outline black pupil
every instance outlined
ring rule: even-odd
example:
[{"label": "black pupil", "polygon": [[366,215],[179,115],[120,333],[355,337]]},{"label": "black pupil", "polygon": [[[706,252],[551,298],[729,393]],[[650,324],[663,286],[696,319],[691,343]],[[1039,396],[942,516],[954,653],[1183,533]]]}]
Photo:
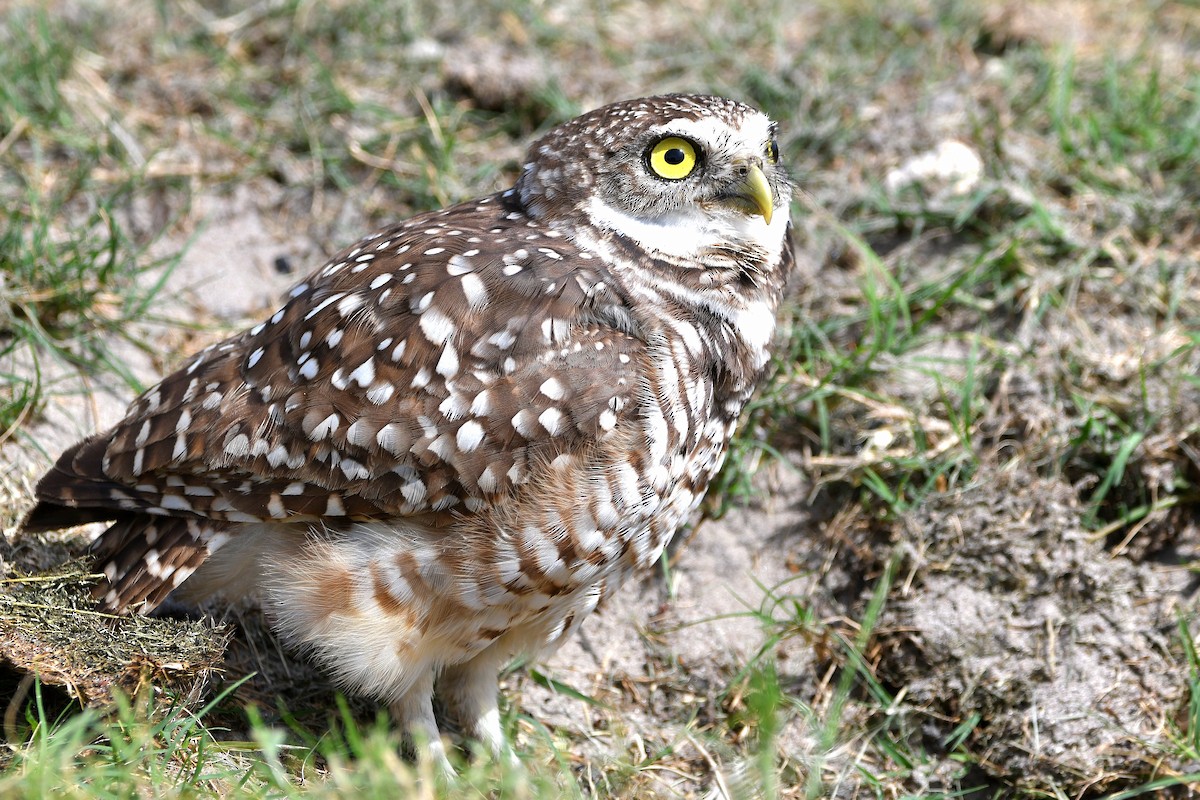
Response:
[{"label": "black pupil", "polygon": [[679,165],[685,160],[686,155],[682,149],[678,148],[671,148],[664,153],[664,158],[665,162],[671,165]]},{"label": "black pupil", "polygon": [[770,158],[773,163],[778,160],[779,151],[777,143],[775,141],[771,141],[769,145]]}]

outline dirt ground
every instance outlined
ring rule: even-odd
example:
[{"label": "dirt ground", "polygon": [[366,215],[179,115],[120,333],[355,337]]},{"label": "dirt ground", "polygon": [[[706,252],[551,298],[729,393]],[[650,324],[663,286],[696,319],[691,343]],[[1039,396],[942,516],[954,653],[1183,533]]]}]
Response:
[{"label": "dirt ground", "polygon": [[[1200,525],[1194,494],[1128,524],[1107,528],[1087,502],[1105,474],[1063,456],[1081,445],[1062,387],[1144,405],[1155,419],[1124,468],[1144,488],[1200,479],[1200,384],[1147,380],[1145,364],[1179,351],[1194,335],[1200,302],[1200,242],[1194,229],[1159,251],[1179,289],[1177,322],[1166,325],[1147,273],[1130,269],[1063,280],[1048,269],[1023,284],[1022,309],[1034,308],[1038,291],[1071,283],[1076,313],[1036,318],[984,309],[976,319],[964,311],[939,317],[923,354],[954,379],[966,380],[964,329],[990,330],[1010,353],[976,376],[987,404],[966,438],[954,439],[949,422],[924,426],[932,444],[952,441],[975,459],[969,480],[934,480],[918,504],[886,509],[862,501],[865,481],[844,477],[913,442],[897,419],[946,419],[944,386],[926,370],[897,369],[865,395],[844,394],[833,410],[830,449],[820,447],[813,407],[750,429],[781,454],[762,461],[748,498],[676,537],[668,568],[629,584],[547,663],[510,672],[503,688],[526,746],[544,734],[535,719],[593,766],[617,752],[636,758],[669,742],[698,777],[737,760],[738,729],[721,723],[745,710],[741,675],[765,653],[783,691],[810,711],[784,713],[775,748],[790,792],[814,770],[827,797],[869,797],[981,787],[986,795],[1085,797],[1200,768],[1167,754],[1188,723],[1190,672],[1179,629],[1194,628]],[[365,194],[296,197],[281,174],[190,189],[186,217],[156,248],[185,251],[164,292],[164,316],[205,323],[199,330],[147,324],[156,352],[123,347],[122,358],[149,385],[183,353],[271,310],[285,291],[328,252],[390,212]],[[969,163],[941,178],[911,160],[950,138],[967,139],[996,92],[982,54],[963,77],[872,99],[857,110],[878,123],[859,150],[796,165],[810,199],[796,204],[799,268],[792,285],[792,324],[825,319],[861,305],[865,261],[808,202],[839,215],[901,168],[914,170],[934,200],[957,180],[994,182],[984,213],[1010,214],[1026,200],[1017,188]],[[7,512],[0,567],[8,576],[53,568],[54,557],[80,553],[80,537],[62,546],[24,545],[12,535],[36,475],[64,446],[119,419],[131,393],[116,380],[95,377],[85,393],[55,392],[23,433],[2,444]],[[195,681],[181,688],[208,697],[214,682],[256,670],[239,695],[270,708],[276,695],[304,694],[316,715],[333,690],[298,658],[279,649],[253,608],[218,614],[222,658],[205,650],[157,653],[157,664],[192,663]],[[429,89],[479,109],[536,108],[549,57],[514,44],[511,34],[485,41],[492,70],[454,55],[482,40],[452,37],[407,45],[434,65]],[[999,3],[986,26],[988,50],[1001,53],[1014,42],[1073,48],[1081,57],[1112,50],[1151,23],[1117,3]],[[56,645],[18,644],[40,617],[0,619],[10,664],[70,684],[83,698],[103,702],[114,684],[135,690],[156,674],[117,664],[82,683],[70,664],[51,671],[43,659]],[[847,727],[895,726],[894,736],[920,742],[929,758],[886,792],[864,780],[861,766],[889,767],[852,737],[831,747],[821,732],[828,717]],[[863,239],[888,263],[915,264],[933,284],[957,245],[956,232],[915,236],[889,229]],[[653,80],[630,86],[629,71],[595,70],[594,51],[575,64],[556,66],[557,86],[583,106],[662,87]],[[861,652],[866,678],[847,702],[837,701],[837,676],[881,586],[887,591]],[[1198,65],[1194,7],[1167,3],[1191,37],[1162,41],[1158,57]],[[829,11],[820,2],[786,17],[784,48],[817,47],[820,33],[809,23]],[[654,796],[697,796],[714,791],[711,777],[663,778]],[[1104,222],[1074,207],[1066,216],[1084,241]],[[799,396],[815,379],[801,369],[779,378]],[[147,224],[166,215],[148,198],[129,210]],[[721,729],[730,752],[716,752],[693,732]],[[1200,352],[1189,351],[1175,369],[1200,375]],[[853,351],[855,333],[833,333],[832,348]],[[609,24],[618,38],[632,7],[621,6]],[[546,686],[541,675],[571,687],[588,700]],[[815,137],[798,107],[790,124]],[[1016,142],[1008,158],[1037,161]],[[496,160],[516,159],[519,136]],[[171,619],[189,632],[212,624]],[[884,693],[901,713],[877,708]],[[158,78],[179,89],[181,77]]]}]

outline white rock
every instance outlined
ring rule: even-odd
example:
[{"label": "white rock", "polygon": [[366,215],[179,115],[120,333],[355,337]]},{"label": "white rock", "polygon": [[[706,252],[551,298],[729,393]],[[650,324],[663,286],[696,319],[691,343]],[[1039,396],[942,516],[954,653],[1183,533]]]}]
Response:
[{"label": "white rock", "polygon": [[895,193],[908,186],[918,184],[930,195],[965,195],[977,188],[983,178],[983,161],[971,147],[957,140],[945,140],[932,150],[909,159],[900,166],[888,172],[885,178],[885,188],[890,193]]}]

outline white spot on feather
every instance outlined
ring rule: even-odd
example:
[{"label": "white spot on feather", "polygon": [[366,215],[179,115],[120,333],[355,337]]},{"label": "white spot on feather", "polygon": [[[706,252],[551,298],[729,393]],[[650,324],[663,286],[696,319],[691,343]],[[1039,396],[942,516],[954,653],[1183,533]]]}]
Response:
[{"label": "white spot on feather", "polygon": [[439,411],[446,419],[451,420],[459,419],[466,415],[467,409],[467,404],[463,395],[459,392],[454,392],[447,397],[439,406]]},{"label": "white spot on feather", "polygon": [[266,454],[266,460],[273,468],[277,468],[287,461],[289,454],[287,448],[282,445],[276,445],[273,449]]},{"label": "white spot on feather", "polygon": [[408,502],[413,506],[417,506],[426,498],[426,488],[423,482],[417,479],[415,479],[406,483],[401,489],[401,493]]},{"label": "white spot on feather", "polygon": [[480,475],[476,485],[484,492],[489,493],[495,491],[498,486],[498,481],[493,466],[489,464]]},{"label": "white spot on feather", "polygon": [[516,342],[516,335],[510,330],[506,328],[490,335],[487,339],[487,341],[503,351],[509,348]]},{"label": "white spot on feather", "polygon": [[447,261],[447,273],[451,276],[457,276],[472,272],[474,268],[471,264],[469,260],[462,255],[454,255]]},{"label": "white spot on feather", "polygon": [[514,429],[518,433],[527,439],[531,439],[537,434],[533,424],[537,418],[531,409],[521,409],[512,419],[511,423]]},{"label": "white spot on feather", "polygon": [[224,452],[228,455],[235,458],[243,457],[249,454],[250,448],[249,438],[246,434],[242,433],[233,437],[227,441],[224,448]]},{"label": "white spot on feather", "polygon": [[389,423],[381,428],[376,435],[376,441],[383,449],[392,454],[398,456],[404,452],[401,446],[402,439],[400,426],[396,423]]},{"label": "white spot on feather", "polygon": [[563,416],[561,412],[557,408],[549,407],[539,415],[538,420],[544,429],[552,436],[558,435],[562,428]]},{"label": "white spot on feather", "polygon": [[454,335],[457,328],[456,323],[449,317],[437,309],[429,309],[422,314],[419,321],[420,328],[430,342],[436,345],[441,345]]},{"label": "white spot on feather", "polygon": [[488,390],[485,389],[475,396],[470,407],[470,412],[474,415],[480,417],[484,417],[488,416],[491,410],[491,399]]},{"label": "white spot on feather", "polygon": [[313,441],[320,441],[326,438],[333,432],[337,430],[340,424],[340,418],[336,413],[332,413],[314,427],[309,438]]},{"label": "white spot on feather", "polygon": [[346,293],[335,293],[324,300],[305,315],[304,319],[307,320],[311,319],[323,311],[328,306],[342,299]]},{"label": "white spot on feather", "polygon": [[366,393],[366,399],[375,405],[382,405],[388,401],[394,394],[395,388],[393,384],[386,382],[380,382],[371,387]]},{"label": "white spot on feather", "polygon": [[485,283],[476,273],[469,273],[461,276],[461,284],[465,299],[472,310],[478,310],[484,307],[488,301],[488,292]]},{"label": "white spot on feather", "polygon": [[453,454],[455,445],[453,437],[448,432],[437,437],[428,445],[428,450],[444,461],[448,461]]},{"label": "white spot on feather", "polygon": [[447,344],[443,351],[434,370],[448,379],[458,373],[459,365],[458,353],[452,345]]},{"label": "white spot on feather", "polygon": [[159,507],[168,510],[172,510],[189,512],[193,511],[193,505],[185,498],[178,495],[163,495],[159,502]]},{"label": "white spot on feather", "polygon": [[347,443],[353,445],[361,447],[369,447],[373,440],[372,433],[367,424],[360,420],[355,420],[346,430],[345,435]]},{"label": "white spot on feather", "polygon": [[539,388],[540,393],[553,400],[562,400],[566,393],[565,387],[556,377],[552,377],[544,381]]},{"label": "white spot on feather", "polygon": [[348,480],[365,480],[370,477],[370,473],[364,465],[353,459],[347,458],[343,458],[339,465]]},{"label": "white spot on feather", "polygon": [[467,420],[458,430],[456,436],[456,442],[459,450],[465,453],[473,451],[482,441],[484,437],[484,429],[476,420]]},{"label": "white spot on feather", "polygon": [[373,358],[369,358],[350,373],[349,380],[357,383],[364,388],[368,387],[375,379],[375,370]]}]

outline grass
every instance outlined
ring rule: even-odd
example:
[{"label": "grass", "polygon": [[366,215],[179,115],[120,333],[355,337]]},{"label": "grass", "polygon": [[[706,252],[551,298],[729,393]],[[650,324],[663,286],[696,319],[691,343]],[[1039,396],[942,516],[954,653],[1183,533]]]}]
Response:
[{"label": "grass", "polygon": [[111,342],[117,338],[139,345],[130,324],[154,320],[153,303],[173,259],[149,255],[154,235],[139,237],[124,219],[135,186],[146,186],[136,164],[138,153],[114,120],[79,113],[68,94],[84,89],[72,55],[77,35],[85,41],[88,34],[56,26],[45,13],[14,13],[0,68],[6,79],[0,91],[0,159],[4,180],[0,190],[6,212],[0,217],[0,364],[0,441],[18,432],[52,387],[46,383],[42,360],[49,358],[75,365],[81,374],[115,374],[136,390],[142,386],[114,353]]},{"label": "grass", "polygon": [[[202,708],[124,699],[108,714],[79,709],[40,683],[8,705],[0,797],[174,795],[194,797],[680,797],[1108,797],[1188,796],[1200,770],[1194,612],[1184,601],[1175,633],[1154,645],[1180,677],[1161,731],[1126,746],[1139,758],[1096,762],[1084,779],[1059,764],[999,762],[1002,709],[968,697],[931,700],[895,666],[914,643],[897,616],[946,564],[923,562],[929,503],[1016,473],[1067,486],[1096,560],[1078,567],[1083,580],[1114,563],[1171,579],[1194,565],[1200,410],[1200,239],[1194,217],[1200,198],[1200,38],[1182,2],[1087,19],[1095,41],[1137,40],[1134,48],[1071,46],[1066,35],[971,2],[815,3],[800,9],[775,1],[684,9],[494,1],[468,11],[461,3],[312,4],[289,0],[244,8],[158,4],[153,15],[100,6],[66,16],[18,6],[0,14],[0,438],[36,450],[39,414],[53,396],[110,383],[140,388],[130,348],[165,366],[182,346],[170,272],[190,240],[191,201],[241,187],[278,189],[270,216],[284,238],[305,236],[330,248],[373,226],[510,184],[529,138],[597,101],[665,89],[706,89],[752,100],[782,122],[784,151],[803,193],[792,209],[802,258],[768,384],[756,397],[708,503],[711,516],[771,502],[772,475],[803,475],[809,527],[770,556],[797,564],[796,576],[744,599],[748,657],[707,672],[664,651],[638,675],[604,675],[591,687],[538,667],[512,673],[504,723],[527,765],[519,770],[464,759],[461,778],[445,786],[408,760],[389,726],[353,703],[310,709],[301,697],[283,697],[283,710],[249,702],[236,685]],[[887,171],[949,137],[967,143],[983,160],[983,174],[965,195],[927,184],[889,191]],[[588,716],[590,735],[522,712],[521,697],[554,692]],[[493,58],[496,77],[469,68]],[[651,623],[644,636],[668,641]]]}]

